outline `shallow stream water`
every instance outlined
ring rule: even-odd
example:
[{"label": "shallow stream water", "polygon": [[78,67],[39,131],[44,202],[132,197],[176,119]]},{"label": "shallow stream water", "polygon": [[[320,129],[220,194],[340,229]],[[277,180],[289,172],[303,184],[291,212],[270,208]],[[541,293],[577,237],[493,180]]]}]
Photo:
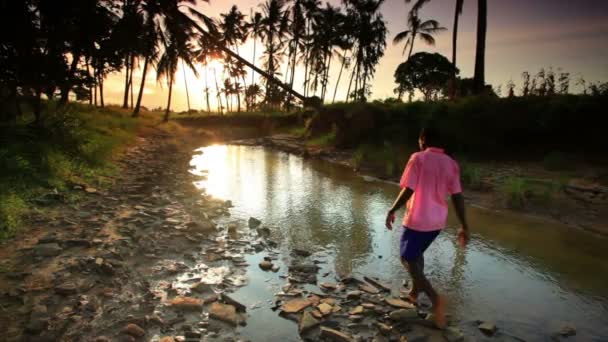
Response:
[{"label": "shallow stream water", "polygon": [[[240,335],[254,341],[277,340],[299,340],[296,323],[281,318],[271,308],[275,294],[287,280],[280,277],[286,273],[290,250],[297,248],[314,252],[316,259],[323,261],[318,282],[333,281],[347,275],[377,277],[391,286],[396,294],[407,276],[398,260],[398,244],[401,228],[387,231],[384,226],[385,213],[399,190],[397,185],[360,176],[341,166],[318,160],[307,160],[297,156],[258,147],[216,145],[203,148],[192,157],[191,172],[202,177],[196,185],[214,197],[232,201],[231,217],[239,219],[258,218],[271,232],[272,239],[278,243],[280,253],[276,262],[282,269],[276,273],[261,271],[257,265],[266,254],[260,253],[246,256],[248,284],[233,294],[234,298],[249,306],[247,325],[240,330]],[[476,320],[494,321],[503,334],[530,341],[545,340],[566,325],[575,327],[578,334],[569,340],[584,341],[608,341],[608,239],[548,221],[509,213],[496,212],[470,206],[468,212],[472,233],[471,242],[465,251],[456,247],[454,228],[456,221],[450,217],[450,227],[443,231],[425,255],[426,273],[437,288],[448,296],[451,315],[467,336],[483,339],[476,327]]]}]

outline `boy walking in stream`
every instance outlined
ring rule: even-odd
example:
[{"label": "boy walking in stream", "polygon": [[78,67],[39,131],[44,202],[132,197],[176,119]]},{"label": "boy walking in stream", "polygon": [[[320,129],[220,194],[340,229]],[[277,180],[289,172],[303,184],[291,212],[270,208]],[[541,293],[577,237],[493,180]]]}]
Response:
[{"label": "boy walking in stream", "polygon": [[445,226],[447,221],[448,209],[446,198],[450,194],[457,217],[461,224],[457,237],[462,248],[468,241],[468,226],[465,215],[465,209],[460,180],[459,168],[457,162],[445,154],[436,131],[432,128],[422,129],[419,139],[420,152],[414,153],[408,161],[400,182],[401,191],[387,214],[386,221],[386,226],[390,231],[395,220],[395,212],[407,203],[407,208],[403,221],[403,230],[400,242],[400,255],[401,261],[409,273],[413,284],[408,296],[409,300],[415,304],[420,293],[426,293],[432,302],[435,324],[441,328],[445,327],[445,310],[446,302],[444,297],[438,294],[424,274],[424,259],[423,254]]}]

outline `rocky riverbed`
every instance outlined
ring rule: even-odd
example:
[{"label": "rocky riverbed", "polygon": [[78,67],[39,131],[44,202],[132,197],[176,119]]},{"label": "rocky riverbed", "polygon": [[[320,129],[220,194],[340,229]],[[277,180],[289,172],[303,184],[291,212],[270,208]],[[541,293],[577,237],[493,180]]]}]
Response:
[{"label": "rocky riverbed", "polygon": [[[74,203],[63,203],[60,196],[50,196],[45,204],[53,207],[52,214],[33,218],[30,229],[2,245],[0,271],[0,335],[7,341],[225,341],[250,340],[241,330],[257,305],[266,306],[276,312],[276,320],[293,320],[293,335],[305,340],[350,341],[458,341],[466,339],[454,318],[446,330],[433,328],[428,305],[415,306],[404,300],[405,287],[394,289],[374,278],[319,274],[324,261],[317,251],[291,249],[287,257],[279,241],[273,241],[267,223],[254,218],[239,220],[230,217],[231,202],[211,198],[192,185],[197,178],[187,172],[192,152],[186,145],[175,146],[165,134],[157,133],[143,137],[119,161],[120,171],[109,190],[99,190],[86,185],[75,185],[72,190],[84,198]],[[248,284],[248,271],[253,267],[276,274],[284,283],[274,296],[261,303],[234,300],[232,292]],[[518,340],[499,330],[493,322],[476,322],[485,336],[506,340]],[[266,256],[256,265],[250,265],[246,257],[254,253]],[[566,327],[556,337],[576,334],[575,328]],[[290,260],[284,267],[277,259]],[[268,325],[256,329],[272,328],[270,321]]]}]

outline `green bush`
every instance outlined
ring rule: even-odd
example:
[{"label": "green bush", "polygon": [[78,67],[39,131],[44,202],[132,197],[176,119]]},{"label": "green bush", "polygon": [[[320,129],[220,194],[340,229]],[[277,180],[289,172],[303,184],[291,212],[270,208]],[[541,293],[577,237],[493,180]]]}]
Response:
[{"label": "green bush", "polygon": [[473,190],[480,190],[482,187],[482,176],[481,169],[478,167],[466,162],[461,162],[461,177],[463,185],[464,185]]},{"label": "green bush", "polygon": [[65,189],[67,181],[78,181],[98,185],[104,177],[114,170],[108,161],[118,149],[133,140],[138,126],[145,118],[134,119],[127,113],[109,108],[99,109],[83,105],[71,103],[63,107],[57,107],[55,103],[49,101],[43,114],[44,119],[40,126],[31,125],[32,116],[27,112],[22,120],[16,124],[0,125],[0,226],[0,238],[12,235],[21,223],[20,217],[27,212],[26,202],[53,189]]},{"label": "green bush", "polygon": [[520,209],[524,208],[526,204],[526,200],[528,192],[528,185],[525,179],[518,177],[508,177],[504,182],[502,186],[502,191],[505,197],[506,206],[513,209]]},{"label": "green bush", "polygon": [[12,192],[7,194],[0,194],[0,239],[12,236],[22,223],[22,217],[26,211],[26,202],[20,197]]}]

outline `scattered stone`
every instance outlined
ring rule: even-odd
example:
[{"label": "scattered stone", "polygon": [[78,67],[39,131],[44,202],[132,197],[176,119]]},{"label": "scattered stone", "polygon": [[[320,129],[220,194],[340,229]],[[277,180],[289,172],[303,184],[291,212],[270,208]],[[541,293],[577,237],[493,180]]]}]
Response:
[{"label": "scattered stone", "polygon": [[279,271],[280,270],[280,266],[277,265],[273,265],[271,269],[271,271],[275,273]]},{"label": "scattered stone", "polygon": [[577,332],[575,327],[574,326],[566,325],[561,328],[558,333],[562,336],[565,337],[573,336],[576,335]]},{"label": "scattered stone", "polygon": [[320,284],[320,287],[326,290],[330,290],[332,291],[336,289],[338,284],[334,283],[325,282]]},{"label": "scattered stone", "polygon": [[380,322],[377,322],[377,326],[380,333],[387,336],[391,334],[393,327],[384,323]]},{"label": "scattered stone", "polygon": [[365,309],[370,310],[376,310],[376,305],[372,303],[362,303],[362,305]]},{"label": "scattered stone", "polygon": [[318,310],[320,311],[323,316],[325,316],[331,313],[332,313],[333,307],[330,305],[326,303],[321,303],[321,304],[317,306]]},{"label": "scattered stone", "polygon": [[168,337],[163,337],[158,341],[161,342],[176,342],[176,341],[173,337],[167,336]]},{"label": "scattered stone", "polygon": [[316,309],[311,312],[314,317],[318,319],[322,319],[323,318],[323,314],[318,310],[317,311]]},{"label": "scattered stone", "polygon": [[313,328],[321,322],[315,318],[311,312],[307,311],[305,312],[304,312],[300,320],[299,325],[299,330],[300,334],[302,334]]},{"label": "scattered stone", "polygon": [[375,287],[384,290],[382,291],[390,292],[390,287],[387,286],[372,278],[365,276],[364,275],[364,280],[369,283]]},{"label": "scattered stone", "polygon": [[77,289],[76,285],[72,282],[66,282],[64,283],[59,285],[55,287],[55,293],[56,293],[60,295],[69,295],[77,293]]},{"label": "scattered stone", "polygon": [[359,287],[362,291],[372,294],[376,294],[380,293],[380,290],[374,286],[373,285],[365,284],[360,284]]},{"label": "scattered stone", "polygon": [[296,313],[311,305],[311,301],[307,299],[302,299],[298,298],[300,299],[293,299],[285,303],[281,306],[281,310],[286,313]]},{"label": "scattered stone", "polygon": [[415,307],[412,303],[396,298],[385,298],[385,302],[390,305],[394,307],[406,309],[414,309]]},{"label": "scattered stone", "polygon": [[260,262],[259,265],[260,268],[265,271],[271,270],[273,266],[273,263],[269,261],[265,260],[264,260]]},{"label": "scattered stone", "polygon": [[333,341],[338,342],[349,342],[353,341],[353,338],[349,335],[341,332],[337,330],[325,327],[321,327],[321,332],[320,337],[323,338]]},{"label": "scattered stone", "polygon": [[214,302],[211,306],[209,313],[209,317],[237,326],[239,322],[235,307],[231,305]]},{"label": "scattered stone", "polygon": [[45,257],[49,257],[59,255],[62,250],[62,248],[56,243],[42,243],[44,244],[39,244],[33,247],[33,252],[36,256]]},{"label": "scattered stone", "polygon": [[417,319],[418,317],[417,311],[414,309],[401,309],[393,311],[389,314],[390,319],[394,321],[400,321]]},{"label": "scattered stone", "polygon": [[205,293],[212,292],[212,288],[210,284],[207,284],[202,282],[198,282],[198,283],[193,284],[190,289],[195,292],[200,293]]},{"label": "scattered stone", "polygon": [[203,300],[197,298],[181,296],[173,298],[168,304],[173,308],[180,310],[201,310],[203,306],[204,302]]},{"label": "scattered stone", "polygon": [[348,300],[355,300],[360,298],[362,293],[361,291],[355,290],[353,291],[349,291],[346,296]]},{"label": "scattered stone", "polygon": [[293,253],[297,255],[297,256],[306,257],[310,256],[312,254],[308,251],[299,249],[293,249]]},{"label": "scattered stone", "polygon": [[84,190],[85,192],[90,194],[98,192],[96,191],[98,190],[92,187],[86,187]]},{"label": "scattered stone", "polygon": [[95,259],[95,263],[98,267],[99,266],[103,265],[104,261],[104,259],[100,257],[98,257]]},{"label": "scattered stone", "polygon": [[232,298],[225,294],[222,294],[221,297],[221,301],[226,304],[231,305],[235,307],[237,311],[244,312],[246,312],[246,306]]},{"label": "scattered stone", "polygon": [[254,229],[260,226],[262,222],[259,220],[253,217],[250,217],[248,221],[248,227]]},{"label": "scattered stone", "polygon": [[356,323],[360,322],[363,318],[363,316],[361,315],[349,315],[349,319],[354,322]]},{"label": "scattered stone", "polygon": [[326,298],[324,298],[320,300],[321,303],[325,303],[333,306],[334,305],[336,304],[336,300],[334,298],[328,297]]},{"label": "scattered stone", "polygon": [[350,315],[361,315],[364,311],[364,307],[360,305],[358,306],[357,306],[351,310],[349,312]]},{"label": "scattered stone", "polygon": [[483,322],[478,325],[478,329],[483,332],[483,333],[491,336],[492,335],[496,332],[497,329],[496,325],[492,322]]},{"label": "scattered stone", "polygon": [[448,342],[459,342],[464,341],[464,335],[461,330],[455,327],[449,327],[445,329],[443,334],[445,338]]},{"label": "scattered stone", "polygon": [[142,337],[145,335],[145,331],[140,327],[136,324],[130,323],[125,326],[122,330],[122,332],[131,336],[136,337]]}]

